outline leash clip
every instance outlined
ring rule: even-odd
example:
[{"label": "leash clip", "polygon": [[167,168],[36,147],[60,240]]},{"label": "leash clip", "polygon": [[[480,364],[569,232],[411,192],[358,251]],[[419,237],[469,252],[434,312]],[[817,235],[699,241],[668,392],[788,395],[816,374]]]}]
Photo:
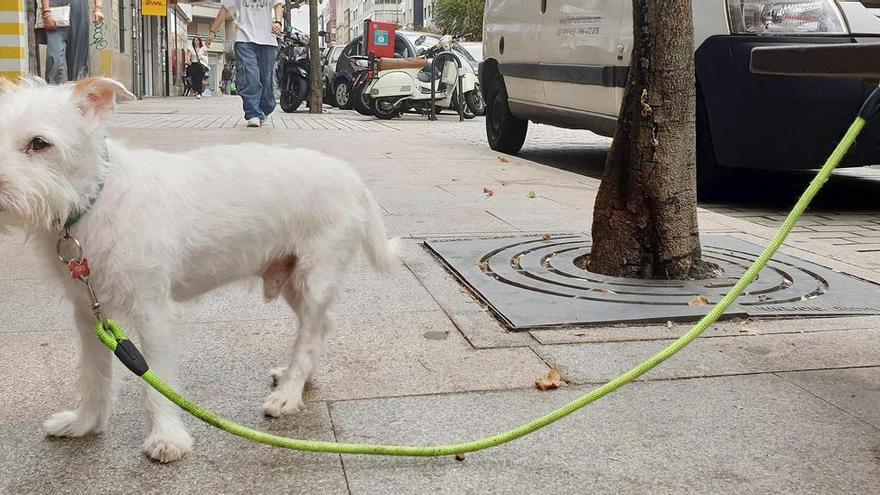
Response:
[{"label": "leash clip", "polygon": [[63,226],[62,230],[56,245],[56,253],[60,261],[67,266],[72,278],[79,281],[84,284],[87,289],[92,305],[92,311],[98,321],[103,323],[106,319],[99,301],[90,280],[90,268],[87,259],[83,257],[83,251],[81,243],[71,235],[69,226]]}]

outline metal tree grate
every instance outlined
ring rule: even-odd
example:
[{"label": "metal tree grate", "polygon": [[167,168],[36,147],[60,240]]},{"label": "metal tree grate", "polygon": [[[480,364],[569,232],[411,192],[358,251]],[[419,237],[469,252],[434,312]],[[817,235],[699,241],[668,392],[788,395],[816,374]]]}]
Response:
[{"label": "metal tree grate", "polygon": [[[695,296],[704,296],[712,305],[721,299],[762,251],[760,246],[729,236],[703,236],[703,258],[719,265],[724,270],[719,278],[696,281],[665,281],[616,278],[590,273],[578,267],[576,261],[590,252],[590,236],[576,234],[572,235],[506,237],[428,240],[425,244],[446,263],[461,281],[467,285],[513,330],[553,326],[697,320],[712,307],[689,305]],[[777,254],[761,275],[727,313],[725,317],[772,316],[835,316],[880,314],[880,286],[783,254]]]}]

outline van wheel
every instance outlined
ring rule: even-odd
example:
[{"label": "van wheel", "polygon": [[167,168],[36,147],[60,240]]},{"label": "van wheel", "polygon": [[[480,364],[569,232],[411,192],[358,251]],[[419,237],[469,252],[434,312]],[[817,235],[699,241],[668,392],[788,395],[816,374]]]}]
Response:
[{"label": "van wheel", "polygon": [[704,100],[698,87],[697,101],[696,130],[697,194],[701,199],[710,198],[717,192],[723,181],[723,171],[721,166],[717,163],[708,114]]},{"label": "van wheel", "polygon": [[508,103],[508,95],[501,75],[497,75],[490,84],[489,91],[489,96],[486,109],[486,122],[487,138],[491,149],[508,154],[517,154],[523,146],[527,133],[529,121],[517,118],[511,114]]}]

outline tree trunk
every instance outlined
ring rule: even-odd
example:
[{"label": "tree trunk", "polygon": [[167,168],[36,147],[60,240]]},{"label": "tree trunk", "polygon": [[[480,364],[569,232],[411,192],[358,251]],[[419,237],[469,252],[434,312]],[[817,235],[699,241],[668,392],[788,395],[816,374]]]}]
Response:
[{"label": "tree trunk", "polygon": [[310,28],[309,32],[310,48],[310,83],[309,106],[309,113],[317,114],[323,112],[323,87],[322,89],[323,78],[321,74],[321,61],[319,44],[318,11],[318,0],[309,0],[309,20]]},{"label": "tree trunk", "polygon": [[632,61],[618,124],[594,208],[590,271],[620,277],[673,279],[700,278],[712,272],[711,266],[701,261],[697,216],[695,144],[695,86],[691,0],[633,0],[634,42]]}]

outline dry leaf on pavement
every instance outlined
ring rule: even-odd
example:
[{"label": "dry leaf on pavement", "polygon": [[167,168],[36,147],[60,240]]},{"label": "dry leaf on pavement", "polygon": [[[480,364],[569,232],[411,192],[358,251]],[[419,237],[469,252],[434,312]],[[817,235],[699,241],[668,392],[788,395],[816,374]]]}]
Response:
[{"label": "dry leaf on pavement", "polygon": [[565,384],[560,372],[557,368],[551,368],[545,377],[536,380],[535,384],[538,389],[542,391],[546,391],[556,389]]},{"label": "dry leaf on pavement", "polygon": [[502,163],[509,163],[510,160],[502,156],[498,156],[499,160]]},{"label": "dry leaf on pavement", "polygon": [[534,191],[530,191],[527,196],[530,199],[534,199],[537,197],[535,192]]},{"label": "dry leaf on pavement", "polygon": [[548,234],[543,236],[543,240],[546,242],[550,242],[552,239],[550,235]]},{"label": "dry leaf on pavement", "polygon": [[491,197],[495,194],[493,190],[488,188],[489,187],[484,187],[483,189],[483,193],[487,196],[485,197]]},{"label": "dry leaf on pavement", "polygon": [[709,301],[706,297],[702,296],[695,296],[688,302],[689,306],[704,306],[711,305]]}]

